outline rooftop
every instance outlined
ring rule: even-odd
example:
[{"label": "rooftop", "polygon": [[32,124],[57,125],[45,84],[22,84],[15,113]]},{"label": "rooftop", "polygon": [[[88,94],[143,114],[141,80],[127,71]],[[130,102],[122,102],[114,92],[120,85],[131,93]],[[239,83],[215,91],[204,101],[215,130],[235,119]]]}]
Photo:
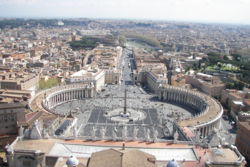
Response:
[{"label": "rooftop", "polygon": [[230,163],[230,162],[232,163],[238,161],[238,156],[234,151],[229,148],[215,148],[211,149],[211,154],[209,154],[209,161],[215,162],[219,162],[221,163],[225,162]]},{"label": "rooftop", "polygon": [[3,109],[19,108],[24,108],[25,106],[25,104],[23,103],[8,103],[6,104],[0,104],[0,110]]},{"label": "rooftop", "polygon": [[[57,156],[68,157],[72,155],[79,157],[90,157],[92,153],[113,148],[117,149],[121,149],[124,142],[102,141],[95,141],[73,140],[47,139],[42,139],[40,140],[28,140],[18,141],[14,146],[14,150],[21,150],[25,148],[27,150],[39,150],[43,152],[49,156]],[[168,161],[174,159],[182,162],[184,156],[186,161],[196,161],[197,159],[195,151],[193,147],[185,144],[158,143],[134,142],[125,142],[126,150],[137,149],[142,151],[146,153],[154,155],[158,161]]]},{"label": "rooftop", "polygon": [[155,161],[155,157],[151,155],[141,151],[137,150],[130,150],[124,149],[126,150],[114,149],[107,149],[109,150],[98,151],[100,152],[93,153],[89,161],[89,167],[100,167],[98,166],[107,167],[142,167],[140,166],[147,167],[156,167]]},{"label": "rooftop", "polygon": [[238,122],[239,125],[243,127],[249,131],[250,131],[250,123],[248,122]]}]

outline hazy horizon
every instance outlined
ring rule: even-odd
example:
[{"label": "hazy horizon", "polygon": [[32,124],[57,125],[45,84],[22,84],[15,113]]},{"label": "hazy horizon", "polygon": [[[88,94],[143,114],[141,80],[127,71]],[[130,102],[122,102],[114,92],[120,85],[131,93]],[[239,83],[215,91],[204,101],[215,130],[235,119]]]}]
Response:
[{"label": "hazy horizon", "polygon": [[153,0],[87,0],[16,0],[0,0],[0,17],[3,18],[73,18],[114,19],[125,19],[166,21],[196,22],[206,23],[239,24],[250,24],[250,0]]}]

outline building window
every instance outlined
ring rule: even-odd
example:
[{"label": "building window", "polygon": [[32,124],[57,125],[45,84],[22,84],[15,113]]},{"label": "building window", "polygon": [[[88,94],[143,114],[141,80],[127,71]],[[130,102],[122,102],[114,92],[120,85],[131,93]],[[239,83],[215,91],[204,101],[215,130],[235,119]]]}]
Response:
[{"label": "building window", "polygon": [[12,119],[12,115],[8,115],[8,120],[11,120]]}]

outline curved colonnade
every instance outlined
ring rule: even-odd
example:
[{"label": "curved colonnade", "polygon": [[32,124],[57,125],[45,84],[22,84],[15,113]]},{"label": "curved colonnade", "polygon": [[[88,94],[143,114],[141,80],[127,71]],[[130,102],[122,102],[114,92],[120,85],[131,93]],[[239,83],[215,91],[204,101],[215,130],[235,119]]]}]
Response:
[{"label": "curved colonnade", "polygon": [[163,101],[172,102],[173,102],[190,107],[194,108],[197,112],[197,114],[193,117],[189,119],[178,120],[177,124],[181,127],[188,127],[192,129],[198,133],[203,137],[205,137],[212,133],[214,129],[219,129],[221,125],[221,118],[223,113],[223,109],[221,105],[216,100],[211,97],[196,91],[189,90],[181,88],[174,87],[167,85],[169,86],[160,87],[157,94],[158,94],[158,98]]},{"label": "curved colonnade", "polygon": [[50,110],[56,106],[71,100],[79,100],[87,98],[91,98],[94,97],[94,87],[93,87],[90,85],[83,85],[85,86],[78,84],[80,85],[67,85],[63,90],[63,88],[59,90],[49,94],[43,99],[43,107],[48,109],[49,110]]},{"label": "curved colonnade", "polygon": [[50,111],[56,106],[65,102],[77,99],[79,100],[87,98],[91,98],[95,96],[94,86],[90,84],[70,84],[72,85],[67,85],[59,86],[49,89],[42,91],[35,95],[35,97],[31,99],[29,104],[30,108],[33,112],[37,111],[41,111],[54,113]]},{"label": "curved colonnade", "polygon": [[[182,120],[178,120],[177,124],[181,127],[188,127],[199,133],[203,137],[205,137],[213,132],[213,130],[220,128],[220,123],[221,117],[223,113],[223,109],[220,104],[214,99],[204,94],[195,91],[169,86],[159,87],[157,92],[158,98],[163,101],[170,102],[174,102],[185,106],[192,107],[197,113],[195,116],[189,119]],[[54,107],[58,105],[72,100],[79,99],[91,98],[95,96],[95,90],[93,85],[89,84],[75,84],[73,85],[65,85],[52,88],[38,93],[35,97],[30,100],[30,107],[32,111],[38,111],[51,112]]]}]

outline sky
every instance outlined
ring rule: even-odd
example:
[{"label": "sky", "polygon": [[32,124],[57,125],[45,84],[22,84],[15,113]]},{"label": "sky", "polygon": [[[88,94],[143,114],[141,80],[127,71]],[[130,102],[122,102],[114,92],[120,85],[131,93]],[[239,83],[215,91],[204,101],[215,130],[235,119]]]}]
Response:
[{"label": "sky", "polygon": [[180,21],[210,22],[215,23],[231,23],[250,24],[250,0],[0,0],[0,17],[37,18],[108,18],[117,19],[115,18],[130,19],[142,19],[157,20]]}]

